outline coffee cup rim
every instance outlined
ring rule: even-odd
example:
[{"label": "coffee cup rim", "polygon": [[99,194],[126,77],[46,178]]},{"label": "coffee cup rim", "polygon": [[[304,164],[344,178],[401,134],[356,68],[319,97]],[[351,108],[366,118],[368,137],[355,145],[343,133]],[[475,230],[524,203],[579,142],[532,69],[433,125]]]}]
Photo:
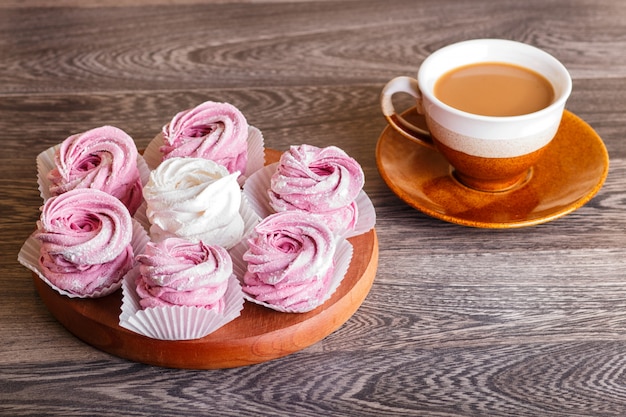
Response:
[{"label": "coffee cup rim", "polygon": [[[463,41],[451,44],[441,48],[434,52],[425,59],[419,69],[417,78],[421,94],[440,107],[451,113],[464,117],[484,121],[506,123],[539,117],[551,112],[558,108],[563,108],[571,93],[572,87],[571,77],[567,69],[557,58],[545,51],[532,45],[516,41],[502,39],[484,38]],[[535,112],[512,116],[487,116],[463,111],[444,103],[435,96],[431,88],[425,88],[435,84],[427,79],[423,70],[443,56],[461,48],[476,47],[475,46],[517,48],[540,58],[558,73],[559,79],[562,83],[559,87],[560,94],[551,104]],[[552,78],[528,65],[509,59],[488,58],[490,59],[473,58],[464,63],[452,66],[449,70],[465,65],[484,62],[499,62],[518,65],[536,71],[545,76],[555,89],[557,89]]]}]

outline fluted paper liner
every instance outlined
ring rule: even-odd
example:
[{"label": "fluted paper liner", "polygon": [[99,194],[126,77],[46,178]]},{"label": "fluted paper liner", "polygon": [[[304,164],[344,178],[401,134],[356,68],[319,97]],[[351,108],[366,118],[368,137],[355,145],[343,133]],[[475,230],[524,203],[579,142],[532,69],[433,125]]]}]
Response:
[{"label": "fluted paper liner", "polygon": [[[264,144],[264,139],[261,131],[257,128],[253,126],[249,126],[248,130],[247,149],[247,161],[246,172],[242,173],[238,180],[241,186],[245,179],[263,167],[265,163]],[[155,136],[145,149],[143,156],[150,170],[154,170],[162,161],[163,156],[159,149],[165,144],[162,132]]]},{"label": "fluted paper liner", "polygon": [[[250,204],[259,217],[264,218],[276,212],[271,206],[268,191],[270,188],[272,175],[276,172],[277,167],[279,163],[277,162],[266,166],[249,177],[244,184],[243,191]],[[375,226],[376,220],[376,213],[372,202],[365,192],[361,190],[356,199],[358,214],[357,222],[354,229],[347,231],[344,237],[348,238],[362,234],[367,232]]]},{"label": "fluted paper liner", "polygon": [[[341,238],[337,243],[336,251],[333,257],[335,265],[335,267],[327,293],[321,300],[305,309],[301,309],[297,310],[269,304],[255,299],[251,296],[243,292],[243,296],[246,300],[280,312],[289,313],[304,313],[312,310],[318,307],[328,300],[338,288],[348,271],[353,253],[353,245],[345,239]],[[230,251],[233,262],[233,270],[239,281],[243,283],[243,278],[247,269],[247,263],[243,258],[244,253],[248,250],[248,239],[244,239]]]},{"label": "fluted paper liner", "polygon": [[[71,293],[56,286],[47,279],[40,268],[39,262],[41,242],[33,234],[26,240],[18,254],[18,260],[21,264],[35,273],[48,285],[57,292],[70,298],[98,298],[110,294],[120,288],[122,284],[122,279],[108,287],[90,294],[82,295]],[[136,255],[143,252],[147,243],[149,238],[144,228],[137,221],[133,220],[133,232],[131,242],[133,249],[133,253]]]},{"label": "fluted paper liner", "polygon": [[173,306],[151,307],[143,310],[139,303],[140,298],[137,293],[135,281],[139,274],[139,267],[135,266],[125,277],[122,286],[123,293],[120,320],[120,326],[139,334],[155,339],[164,340],[190,340],[205,337],[239,316],[244,304],[243,294],[239,282],[235,276],[231,275],[225,295],[225,309],[220,313],[202,307],[186,306]]},{"label": "fluted paper liner", "polygon": [[[62,145],[58,144],[40,153],[37,157],[36,161],[37,169],[37,177],[38,187],[41,197],[45,203],[52,196],[50,192],[51,181],[46,176],[52,169],[56,168],[55,158],[55,154],[58,148]],[[144,185],[148,182],[150,174],[150,170],[146,162],[141,154],[138,154],[137,159],[137,165],[142,185]]]}]

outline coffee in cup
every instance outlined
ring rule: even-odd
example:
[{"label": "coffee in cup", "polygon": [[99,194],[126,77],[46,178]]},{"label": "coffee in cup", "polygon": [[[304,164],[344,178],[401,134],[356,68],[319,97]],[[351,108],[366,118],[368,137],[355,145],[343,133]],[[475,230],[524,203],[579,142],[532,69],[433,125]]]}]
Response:
[{"label": "coffee in cup", "polygon": [[[535,47],[514,41],[491,39],[481,39],[457,43],[443,48],[430,55],[421,65],[416,79],[404,76],[394,78],[387,83],[381,94],[381,108],[389,123],[405,137],[438,150],[454,168],[454,177],[470,188],[488,192],[505,191],[516,187],[532,176],[532,168],[557,132],[566,101],[571,91],[571,78],[563,65],[549,54]],[[416,110],[425,117],[427,130],[412,125],[396,112],[391,98],[397,93],[406,93],[416,97]]]},{"label": "coffee in cup", "polygon": [[442,102],[457,109],[473,114],[498,117],[517,116],[536,112],[549,106],[554,101],[554,89],[548,80],[540,74],[527,68],[511,64],[496,62],[484,62],[460,67],[449,71],[442,75],[437,81],[434,88],[434,95]]}]

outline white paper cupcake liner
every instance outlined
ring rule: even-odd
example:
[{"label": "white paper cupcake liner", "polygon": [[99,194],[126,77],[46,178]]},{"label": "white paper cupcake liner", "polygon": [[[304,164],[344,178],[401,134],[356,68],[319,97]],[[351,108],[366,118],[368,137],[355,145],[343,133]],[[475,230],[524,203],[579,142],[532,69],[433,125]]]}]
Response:
[{"label": "white paper cupcake liner", "polygon": [[181,306],[167,306],[142,309],[139,303],[140,298],[136,291],[135,281],[139,273],[138,265],[130,271],[123,280],[122,288],[123,294],[119,326],[134,332],[154,339],[165,340],[190,340],[204,337],[215,331],[239,316],[244,304],[243,292],[237,279],[233,274],[229,280],[229,284],[225,296],[225,307],[223,312],[219,313],[201,307]]},{"label": "white paper cupcake liner", "polygon": [[[246,170],[239,178],[240,185],[251,175],[260,169],[265,165],[264,140],[262,133],[259,129],[253,126],[249,126],[248,131],[247,148],[248,156]],[[162,156],[160,149],[164,142],[163,133],[161,132],[155,136],[145,149],[143,156],[150,170],[154,170],[162,161]]]},{"label": "white paper cupcake liner", "polygon": [[[123,279],[108,287],[90,294],[84,295],[80,295],[69,292],[56,286],[48,280],[40,269],[39,262],[41,242],[36,238],[33,233],[24,243],[18,255],[18,260],[21,264],[35,273],[48,285],[57,292],[70,298],[97,298],[105,296],[112,293],[121,287]],[[147,243],[149,238],[145,230],[137,221],[133,221],[133,232],[131,242],[134,254],[138,254],[143,252]]]},{"label": "white paper cupcake liner", "polygon": [[[266,166],[249,177],[244,184],[243,189],[244,194],[259,217],[264,218],[276,212],[270,205],[268,190],[270,189],[271,179],[277,168],[278,162]],[[361,190],[356,199],[358,210],[358,215],[357,222],[354,229],[347,232],[343,237],[348,238],[362,234],[367,232],[375,226],[376,220],[376,213],[372,202],[365,192]]]},{"label": "white paper cupcake liner", "polygon": [[[334,256],[335,267],[328,291],[320,302],[305,309],[297,310],[269,304],[255,299],[244,292],[243,296],[246,300],[280,312],[289,313],[304,313],[312,310],[318,307],[328,300],[335,292],[344,278],[349,268],[353,253],[353,246],[345,239],[340,239],[337,243],[337,247]],[[243,260],[243,255],[248,249],[248,241],[244,239],[230,251],[231,257],[233,261],[233,271],[240,281],[243,282],[243,278],[247,270],[247,262]]]},{"label": "white paper cupcake liner", "polygon": [[[253,231],[255,226],[261,221],[261,219],[251,205],[247,197],[243,193],[239,212],[244,222],[244,231],[242,237],[243,239]],[[147,233],[150,233],[151,224],[147,216],[146,210],[147,208],[147,204],[144,200],[133,217],[137,222],[143,226]],[[207,245],[212,243],[207,241]],[[153,236],[151,240],[155,240]]]},{"label": "white paper cupcake liner", "polygon": [[[52,169],[56,168],[55,159],[55,153],[62,144],[58,144],[40,153],[37,157],[36,161],[37,167],[37,179],[39,191],[44,203],[51,197],[50,189],[51,183],[47,177],[47,175]],[[143,186],[148,182],[150,174],[150,170],[146,162],[141,154],[138,154],[137,159],[137,164],[142,184]]]}]

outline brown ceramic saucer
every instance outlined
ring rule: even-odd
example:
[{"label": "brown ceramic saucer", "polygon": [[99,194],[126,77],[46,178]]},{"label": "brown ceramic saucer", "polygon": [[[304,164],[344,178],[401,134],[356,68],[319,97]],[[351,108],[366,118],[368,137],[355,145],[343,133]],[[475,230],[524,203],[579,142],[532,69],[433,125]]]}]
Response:
[{"label": "brown ceramic saucer", "polygon": [[[494,193],[477,191],[464,186],[451,175],[451,167],[440,154],[405,138],[390,126],[383,131],[377,143],[376,155],[379,172],[392,191],[409,205],[433,217],[449,222],[467,226],[486,228],[514,228],[540,224],[563,216],[583,206],[600,190],[608,173],[609,162],[608,153],[600,137],[587,123],[569,111],[565,111],[558,132],[539,162],[532,170],[532,174],[524,184],[510,191]],[[413,108],[403,115],[417,124],[424,124]]]}]

